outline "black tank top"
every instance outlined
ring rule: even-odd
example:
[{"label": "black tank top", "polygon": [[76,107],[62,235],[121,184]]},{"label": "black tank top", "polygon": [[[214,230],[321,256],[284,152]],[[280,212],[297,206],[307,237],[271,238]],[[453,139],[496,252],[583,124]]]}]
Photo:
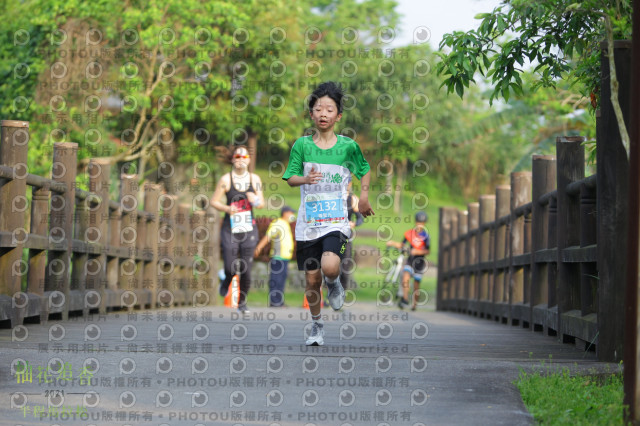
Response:
[{"label": "black tank top", "polygon": [[[250,177],[250,183],[247,191],[238,191],[235,187],[233,181],[233,173],[230,171],[230,188],[228,192],[226,192],[226,204],[230,206],[235,206],[240,211],[251,211],[252,223],[255,230],[256,228],[256,223],[251,204],[248,199],[246,193],[250,191],[255,193],[252,183],[251,174]],[[231,222],[229,213],[225,213],[222,226],[222,229],[231,232]]]}]

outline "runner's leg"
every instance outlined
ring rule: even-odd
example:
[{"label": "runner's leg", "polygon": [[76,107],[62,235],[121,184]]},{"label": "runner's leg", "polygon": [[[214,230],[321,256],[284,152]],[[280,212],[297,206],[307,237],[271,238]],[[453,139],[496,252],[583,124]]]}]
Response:
[{"label": "runner's leg", "polygon": [[284,290],[287,273],[287,268],[288,262],[280,259],[271,259],[270,264],[269,296],[269,305],[275,307],[282,306],[284,302]]},{"label": "runner's leg", "polygon": [[341,267],[340,280],[342,285],[345,290],[352,287],[351,281],[353,273],[353,262],[351,261],[352,257],[352,242],[350,239],[347,243],[344,256],[341,262]]},{"label": "runner's leg", "polygon": [[306,286],[305,293],[312,318],[319,318],[321,311],[321,293],[322,275],[320,269],[309,271],[305,271]]},{"label": "runner's leg", "polygon": [[420,280],[415,279],[414,281],[414,285],[412,301],[412,309],[415,309],[419,300],[420,290]]},{"label": "runner's leg", "polygon": [[240,278],[240,284],[239,282],[240,292],[238,302],[238,306],[240,307],[245,305],[247,296],[251,286],[251,273],[253,262],[254,251],[257,244],[257,229],[254,229],[254,231],[250,232],[246,237],[239,245],[239,250],[240,252],[238,258]]},{"label": "runner's leg", "polygon": [[409,301],[409,293],[411,276],[411,272],[405,269],[403,273],[402,280],[403,297],[405,301]]},{"label": "runner's leg", "polygon": [[234,242],[231,232],[221,231],[221,251],[223,262],[223,266],[225,274],[225,279],[220,283],[219,294],[224,297],[227,293],[230,284],[234,274],[233,263],[237,255],[239,248],[237,242]]}]

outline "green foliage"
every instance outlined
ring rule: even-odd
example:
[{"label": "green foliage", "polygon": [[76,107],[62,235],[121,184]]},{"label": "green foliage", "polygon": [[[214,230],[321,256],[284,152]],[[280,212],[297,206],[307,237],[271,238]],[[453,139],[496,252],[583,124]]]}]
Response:
[{"label": "green foliage", "polygon": [[516,383],[526,407],[538,423],[558,425],[624,425],[623,416],[624,412],[623,403],[623,382],[622,373],[571,374],[566,367],[560,372],[548,372],[542,375],[538,370],[528,374],[522,370]]},{"label": "green foliage", "polygon": [[[394,2],[386,0],[353,1],[301,2],[294,6],[280,0],[233,2],[219,0],[147,2],[106,0],[98,3],[31,0],[12,5],[2,23],[0,61],[3,95],[0,112],[6,118],[29,120],[32,124],[34,173],[48,174],[52,142],[71,141],[79,143],[81,172],[89,157],[110,157],[120,170],[144,175],[148,167],[157,167],[163,162],[180,163],[206,162],[216,169],[215,147],[247,142],[248,138],[256,138],[265,144],[288,152],[289,142],[304,131],[305,107],[302,101],[317,82],[339,77],[335,66],[313,73],[314,62],[305,59],[316,51],[345,50],[342,38],[345,27],[354,31],[354,49],[380,48],[382,41],[363,35],[376,33],[381,26],[397,24]],[[89,100],[98,106],[89,113],[85,111]],[[336,64],[334,56],[327,63]]]},{"label": "green foliage", "polygon": [[[1,117],[31,121],[30,173],[49,175],[53,142],[68,141],[79,143],[79,181],[82,188],[89,179],[83,169],[91,157],[110,157],[114,184],[122,172],[137,172],[142,180],[162,180],[157,170],[166,164],[178,170],[174,181],[186,181],[194,176],[196,168],[208,170],[204,183],[212,186],[227,167],[216,155],[220,147],[257,140],[257,162],[267,167],[278,162],[286,164],[291,143],[312,127],[304,101],[316,84],[330,79],[342,82],[349,96],[338,131],[357,140],[374,170],[374,185],[383,186],[408,182],[412,191],[423,187],[430,198],[449,193],[473,198],[504,180],[532,145],[539,146],[531,123],[551,123],[553,114],[564,117],[568,110],[561,100],[542,92],[510,96],[517,101],[498,115],[490,114],[478,88],[464,84],[464,101],[437,89],[442,83],[434,71],[437,57],[426,43],[392,49],[389,44],[398,21],[393,0],[298,2],[293,5],[282,0],[231,2],[222,0],[146,2],[105,0],[97,3],[30,0],[10,5],[0,30],[0,86],[4,92],[0,102]],[[477,64],[473,57],[461,58],[461,69],[473,70]],[[178,192],[168,179],[164,182],[170,192]],[[524,74],[520,78],[525,86],[530,78]]]},{"label": "green foliage", "polygon": [[629,38],[631,29],[631,2],[627,0],[589,0],[578,3],[573,0],[549,0],[533,2],[521,0],[507,0],[491,13],[484,13],[477,16],[481,21],[478,28],[467,33],[459,32],[445,35],[439,46],[450,50],[439,54],[442,59],[437,68],[438,74],[446,76],[444,83],[449,93],[456,92],[461,98],[478,73],[491,79],[493,90],[490,94],[490,102],[498,98],[508,101],[513,94],[522,94],[524,87],[521,75],[528,64],[534,67],[536,78],[531,87],[555,87],[560,80],[567,78],[576,85],[584,96],[598,96],[600,52],[599,43],[605,39],[602,20],[605,15],[612,20],[615,39]]}]

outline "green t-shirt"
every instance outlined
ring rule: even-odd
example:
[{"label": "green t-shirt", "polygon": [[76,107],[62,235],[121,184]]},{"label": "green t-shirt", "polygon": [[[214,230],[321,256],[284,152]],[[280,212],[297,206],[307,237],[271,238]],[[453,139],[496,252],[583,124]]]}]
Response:
[{"label": "green t-shirt", "polygon": [[340,231],[346,236],[350,236],[350,229],[347,216],[347,205],[348,187],[352,172],[359,180],[369,171],[370,167],[356,142],[348,137],[338,135],[336,144],[328,149],[320,149],[314,142],[311,135],[298,138],[291,149],[288,165],[282,179],[287,180],[294,175],[305,176],[309,174],[312,168],[323,174],[321,181],[316,184],[306,184],[300,186],[301,200],[296,223],[296,241],[308,241],[316,239],[334,231]]}]

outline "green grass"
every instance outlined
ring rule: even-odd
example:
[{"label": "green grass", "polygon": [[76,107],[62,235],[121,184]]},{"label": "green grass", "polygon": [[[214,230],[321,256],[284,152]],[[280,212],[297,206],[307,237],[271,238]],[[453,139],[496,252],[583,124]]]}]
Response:
[{"label": "green grass", "polygon": [[623,425],[623,380],[621,372],[611,373],[612,372],[574,375],[565,367],[560,373],[548,369],[544,374],[537,371],[529,373],[522,370],[516,383],[526,407],[538,424],[563,425]]}]

